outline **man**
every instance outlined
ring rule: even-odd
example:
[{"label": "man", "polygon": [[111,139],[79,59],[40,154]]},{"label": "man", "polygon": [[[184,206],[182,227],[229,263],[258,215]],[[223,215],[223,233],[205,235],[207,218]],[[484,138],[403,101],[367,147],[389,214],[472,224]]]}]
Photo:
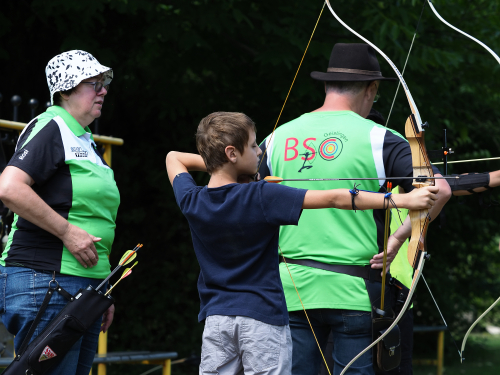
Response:
[{"label": "man", "polygon": [[[383,77],[374,50],[366,44],[336,44],[333,49],[327,72],[312,72],[311,78],[325,82],[326,100],[321,107],[282,126],[260,146],[264,151],[260,172],[261,177],[273,175],[288,179],[375,177],[380,179],[357,181],[359,189],[384,192],[388,177],[413,176],[410,146],[400,134],[366,119],[376,97],[379,84],[383,81],[396,79]],[[334,373],[339,373],[352,358],[371,343],[371,305],[363,278],[349,275],[338,271],[340,264],[358,270],[369,264],[371,259],[383,249],[384,210],[366,210],[362,212],[334,212],[330,210],[311,210],[302,214],[298,227],[282,227],[280,231],[280,247],[289,262],[288,266],[319,342],[323,348],[329,332],[333,332],[334,348],[327,356],[334,356]],[[293,345],[292,375],[317,375],[322,359],[286,266],[283,262],[280,269],[289,314]],[[289,186],[318,189],[341,188],[353,188],[353,181],[287,182]],[[370,350],[351,366],[352,373],[374,374]],[[429,211],[433,219],[451,195],[448,184],[437,180],[440,190],[435,206]],[[407,192],[413,190],[412,179],[391,178],[392,182]],[[314,264],[327,265],[328,270],[303,265],[305,259]],[[408,226],[403,226],[399,234],[409,237]],[[382,268],[381,262],[376,260],[371,268]]]}]

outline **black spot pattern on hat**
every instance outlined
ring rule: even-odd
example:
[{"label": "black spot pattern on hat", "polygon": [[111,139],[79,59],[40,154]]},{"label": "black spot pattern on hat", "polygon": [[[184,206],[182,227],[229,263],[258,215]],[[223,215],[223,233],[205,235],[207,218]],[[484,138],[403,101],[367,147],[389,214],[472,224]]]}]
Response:
[{"label": "black spot pattern on hat", "polygon": [[104,72],[104,80],[112,81],[113,73],[111,69],[100,64],[92,55],[87,52],[79,50],[72,50],[56,56],[50,60],[46,68],[46,76],[53,104],[53,94],[60,91],[66,91],[77,86],[84,79],[95,76]]}]

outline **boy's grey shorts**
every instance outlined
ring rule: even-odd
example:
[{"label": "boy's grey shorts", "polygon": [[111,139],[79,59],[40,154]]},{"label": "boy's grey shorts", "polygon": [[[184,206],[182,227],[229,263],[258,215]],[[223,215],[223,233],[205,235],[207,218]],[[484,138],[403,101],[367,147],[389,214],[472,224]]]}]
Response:
[{"label": "boy's grey shorts", "polygon": [[292,360],[292,344],[289,326],[277,326],[264,323],[254,319],[242,316],[233,316],[214,315],[207,317],[203,334],[201,362],[199,371],[200,375],[214,374],[227,375],[243,374],[248,375],[256,374],[263,375],[290,375]]}]

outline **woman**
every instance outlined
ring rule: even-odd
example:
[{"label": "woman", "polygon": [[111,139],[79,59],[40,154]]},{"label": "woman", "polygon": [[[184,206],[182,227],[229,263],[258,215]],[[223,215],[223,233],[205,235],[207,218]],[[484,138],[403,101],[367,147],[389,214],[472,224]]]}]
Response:
[{"label": "woman", "polygon": [[[18,350],[41,305],[49,284],[54,275],[60,286],[73,295],[80,289],[92,284],[95,288],[110,272],[109,255],[114,237],[115,222],[119,201],[119,194],[112,171],[97,150],[88,125],[101,115],[102,108],[113,74],[111,69],[101,65],[90,53],[74,50],[57,55],[47,64],[46,73],[53,106],[31,121],[21,134],[14,155],[0,177],[0,199],[16,214],[6,247],[0,260],[0,310],[5,327],[15,336],[14,347]],[[112,322],[114,310],[113,306],[103,315],[103,321],[96,322],[74,346],[61,363],[48,373],[52,375],[88,375],[95,355],[100,330],[106,331]],[[58,293],[54,293],[33,338],[37,336],[68,302]],[[58,354],[50,353],[39,360],[49,360]]]}]

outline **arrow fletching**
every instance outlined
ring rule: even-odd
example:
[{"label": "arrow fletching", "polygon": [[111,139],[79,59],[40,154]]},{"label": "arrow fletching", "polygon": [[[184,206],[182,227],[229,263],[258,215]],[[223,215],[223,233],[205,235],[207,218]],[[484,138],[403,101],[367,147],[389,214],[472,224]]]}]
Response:
[{"label": "arrow fletching", "polygon": [[279,183],[283,181],[283,178],[274,176],[267,176],[263,179],[266,181],[272,183]]},{"label": "arrow fletching", "polygon": [[116,267],[96,289],[96,291],[99,291],[108,281],[118,270],[122,266],[127,264],[134,260],[137,255],[136,253],[139,249],[143,247],[143,244],[138,244],[133,250],[129,250],[125,252],[125,253],[120,260],[119,264]]},{"label": "arrow fletching", "polygon": [[132,272],[133,271],[129,268],[127,268],[122,275],[120,279],[120,280],[125,278],[131,274]]},{"label": "arrow fletching", "polygon": [[132,267],[125,269],[120,278],[120,280],[125,278],[131,274],[132,272],[132,268],[136,266],[138,263],[138,261],[136,261],[133,265]]},{"label": "arrow fletching", "polygon": [[133,261],[136,257],[137,255],[136,251],[130,250],[128,250],[122,257],[120,260],[119,265],[122,266],[126,265]]},{"label": "arrow fletching", "polygon": [[105,296],[109,295],[114,288],[119,284],[119,282],[128,276],[132,273],[132,268],[134,268],[138,263],[138,261],[136,261],[133,265],[132,267],[128,268],[125,269],[120,278],[105,294]]}]

